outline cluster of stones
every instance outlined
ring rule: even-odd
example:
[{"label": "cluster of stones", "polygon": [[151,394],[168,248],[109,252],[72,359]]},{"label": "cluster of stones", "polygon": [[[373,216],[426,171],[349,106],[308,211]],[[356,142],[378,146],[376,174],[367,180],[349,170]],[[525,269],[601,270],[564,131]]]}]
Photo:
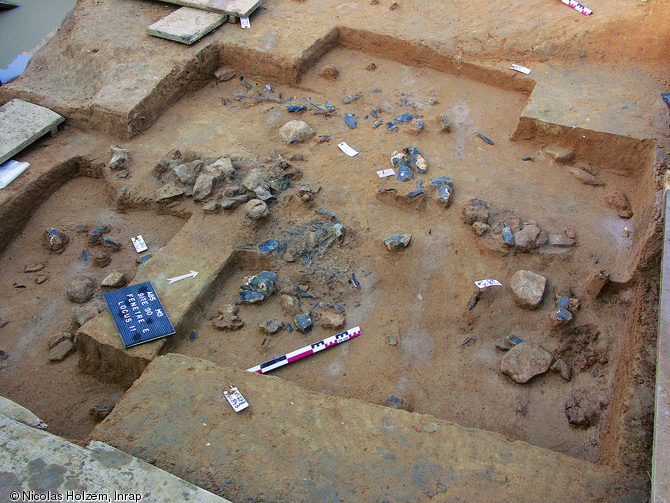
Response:
[{"label": "cluster of stones", "polygon": [[250,158],[227,155],[210,158],[201,158],[198,153],[191,150],[181,151],[176,150],[159,160],[152,172],[164,185],[156,192],[156,200],[164,204],[189,196],[196,202],[204,202],[203,211],[216,214],[219,210],[231,210],[244,204],[246,217],[252,222],[269,216],[268,204],[275,200],[279,192],[287,188],[291,181],[300,178],[300,171],[292,168],[290,163],[277,154],[268,160],[270,165],[266,166]]},{"label": "cluster of stones", "polygon": [[522,252],[531,252],[544,247],[561,248],[573,247],[577,243],[573,230],[567,229],[562,233],[548,234],[539,227],[535,221],[523,221],[515,214],[509,211],[494,211],[487,202],[474,198],[464,204],[461,211],[462,218],[464,223],[471,226],[473,231],[481,238],[487,240],[492,248],[504,251],[512,250]]},{"label": "cluster of stones", "polygon": [[[315,294],[304,293],[310,288],[304,284],[297,291],[283,290],[279,298],[280,305],[284,313],[292,317],[293,323],[272,319],[260,324],[259,329],[266,334],[274,335],[284,328],[292,333],[294,327],[301,332],[307,332],[313,327],[315,317],[321,327],[331,329],[341,329],[345,323],[345,315],[341,312],[334,312],[326,310],[315,312],[301,308],[300,301],[301,296],[311,299],[316,298]],[[277,291],[277,274],[269,271],[263,271],[253,276],[245,277],[239,291],[239,300],[233,300],[226,308],[219,311],[212,321],[213,326],[219,330],[236,330],[242,327],[244,323],[239,315],[240,304],[260,304],[271,298]],[[324,303],[318,303],[319,307],[327,307]],[[342,311],[341,306],[337,305]]]}]

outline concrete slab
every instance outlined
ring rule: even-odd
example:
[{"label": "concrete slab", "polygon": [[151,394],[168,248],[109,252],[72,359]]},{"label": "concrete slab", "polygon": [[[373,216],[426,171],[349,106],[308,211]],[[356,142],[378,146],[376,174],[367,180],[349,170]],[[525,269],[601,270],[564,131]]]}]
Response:
[{"label": "concrete slab", "polygon": [[0,396],[0,414],[31,427],[46,430],[48,426],[33,413],[24,407],[6,398]]},{"label": "concrete slab", "polygon": [[233,16],[242,17],[247,17],[251,14],[262,4],[263,0],[161,0],[165,2],[209,11],[222,13]]},{"label": "concrete slab", "polygon": [[[120,501],[119,494],[134,495],[122,501],[137,501],[167,503],[175,500],[214,503],[227,503],[224,499],[191,484],[147,463],[100,442],[93,442],[85,449],[46,432],[29,427],[0,414],[0,501],[69,501],[85,501],[93,495],[99,495],[97,500],[112,501]],[[47,494],[52,497],[44,499]]]},{"label": "concrete slab", "polygon": [[670,444],[670,217],[670,200],[666,192],[665,205],[665,218],[664,247],[661,271],[660,301],[659,310],[658,348],[656,374],[655,418],[654,427],[654,439],[652,465],[652,476],[651,501],[660,503],[670,501],[670,453],[667,448]]},{"label": "concrete slab", "polygon": [[[200,486],[235,501],[377,501],[416,502],[435,497],[437,501],[474,501],[563,502],[566,494],[579,501],[645,501],[649,494],[625,486],[610,467],[596,465],[489,432],[466,428],[430,416],[393,409],[349,399],[312,392],[275,377],[248,373],[191,357],[171,354],[155,359],[109,415],[92,433],[91,437],[148,460]],[[236,414],[222,394],[231,384],[237,387],[251,406]]]},{"label": "concrete slab", "polygon": [[0,107],[0,165],[48,132],[55,132],[57,126],[65,120],[62,116],[44,107],[23,101],[19,99],[14,99]]},{"label": "concrete slab", "polygon": [[225,22],[228,16],[224,14],[215,13],[187,7],[183,7],[170,14],[148,27],[148,34],[158,37],[183,43],[190,45],[195,42]]}]

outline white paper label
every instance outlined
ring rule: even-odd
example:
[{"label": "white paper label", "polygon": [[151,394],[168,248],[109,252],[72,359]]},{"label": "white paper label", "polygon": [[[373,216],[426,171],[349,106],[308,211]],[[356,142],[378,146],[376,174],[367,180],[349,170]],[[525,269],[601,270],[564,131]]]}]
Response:
[{"label": "white paper label", "polygon": [[142,236],[140,234],[136,237],[131,238],[133,245],[138,253],[140,253],[147,250],[148,248]]},{"label": "white paper label", "polygon": [[245,18],[240,18],[240,22],[242,30],[243,29],[248,29],[250,28],[250,24],[249,17],[243,17]]},{"label": "white paper label", "polygon": [[352,148],[345,142],[338,143],[338,147],[347,155],[351,157],[355,156],[359,153],[358,152]]},{"label": "white paper label", "polygon": [[390,169],[386,169],[378,171],[377,170],[377,175],[381,178],[382,178],[395,175],[395,174],[394,170],[389,168]]},{"label": "white paper label", "polygon": [[248,407],[249,405],[248,403],[241,394],[236,387],[231,387],[230,391],[224,391],[224,394],[227,400],[235,411],[238,412]]},{"label": "white paper label", "polygon": [[531,69],[528,68],[517,64],[512,64],[510,68],[514,70],[525,74],[526,75],[530,74],[531,73]]},{"label": "white paper label", "polygon": [[492,279],[486,279],[484,280],[476,281],[474,282],[476,286],[480,289],[483,289],[492,286],[503,286],[501,283],[496,280]]}]

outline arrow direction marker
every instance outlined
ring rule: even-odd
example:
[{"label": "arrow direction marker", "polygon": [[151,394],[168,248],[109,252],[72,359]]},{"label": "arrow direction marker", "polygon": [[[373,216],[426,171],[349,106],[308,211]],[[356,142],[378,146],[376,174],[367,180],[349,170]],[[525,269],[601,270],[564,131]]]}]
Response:
[{"label": "arrow direction marker", "polygon": [[191,270],[188,274],[186,274],[179,276],[171,278],[168,278],[168,284],[172,284],[173,283],[190,277],[195,278],[199,273],[196,271]]}]

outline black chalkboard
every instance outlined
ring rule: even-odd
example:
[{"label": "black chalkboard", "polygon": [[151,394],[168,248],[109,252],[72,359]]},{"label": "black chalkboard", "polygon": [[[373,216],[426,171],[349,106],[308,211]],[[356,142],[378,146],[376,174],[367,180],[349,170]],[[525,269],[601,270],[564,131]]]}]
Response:
[{"label": "black chalkboard", "polygon": [[159,339],[176,333],[159,299],[151,282],[145,282],[104,293],[103,295],[118,331],[126,348]]}]

